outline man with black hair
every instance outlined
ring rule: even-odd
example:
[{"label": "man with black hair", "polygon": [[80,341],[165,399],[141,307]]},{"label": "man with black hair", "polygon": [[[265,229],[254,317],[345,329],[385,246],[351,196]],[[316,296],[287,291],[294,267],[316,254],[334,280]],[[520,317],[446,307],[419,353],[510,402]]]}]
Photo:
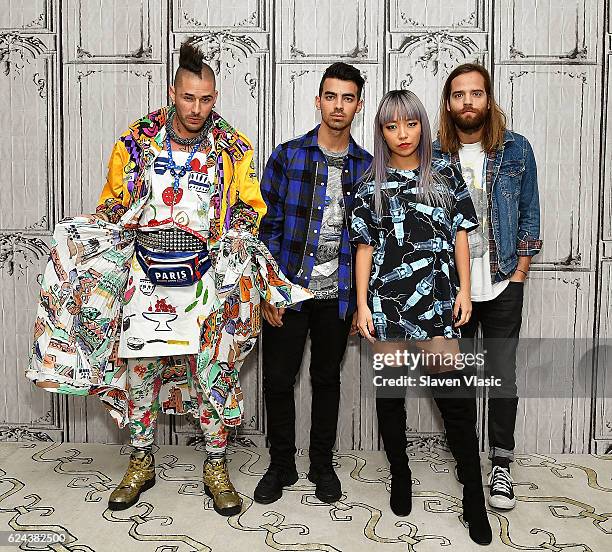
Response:
[{"label": "man with black hair", "polygon": [[264,303],[262,307],[263,323],[263,371],[268,437],[270,445],[270,467],[255,489],[254,500],[267,505],[281,497],[283,487],[294,484],[298,478],[295,465],[295,418],[294,383],[301,364],[307,336],[310,332],[311,348],[310,374],[312,389],[309,480],[316,484],[316,497],[329,504],[341,498],[341,486],[332,466],[332,449],[335,443],[340,395],[340,367],[350,332],[355,333],[352,321],[356,306],[353,284],[354,250],[349,241],[348,224],[357,182],[370,164],[371,155],[356,144],[350,134],[353,117],[363,108],[361,96],[364,80],[357,68],[344,63],[334,63],[324,72],[315,101],[316,108],[321,111],[321,124],[303,136],[282,144],[275,149],[267,164],[260,187],[268,210],[260,227],[260,237],[289,279],[314,293],[314,299],[289,310]]},{"label": "man with black hair", "polygon": [[132,449],[127,472],[108,500],[110,510],[124,510],[137,502],[142,492],[155,485],[155,463],[152,449],[158,412],[196,415],[203,431],[207,455],[203,472],[204,488],[219,515],[231,516],[241,511],[241,500],[230,480],[224,455],[230,428],[242,423],[243,401],[238,378],[239,369],[256,342],[260,326],[260,295],[280,307],[311,296],[283,279],[270,254],[256,238],[259,223],[266,210],[254,170],[252,146],[248,140],[212,109],[218,96],[213,69],[204,63],[201,50],[188,41],[180,47],[179,67],[169,93],[173,103],[134,122],[114,145],[96,215],[67,219],[56,226],[54,248],[45,275],[35,333],[35,343],[28,377],[44,388],[65,394],[98,394],[121,425],[129,425]]}]

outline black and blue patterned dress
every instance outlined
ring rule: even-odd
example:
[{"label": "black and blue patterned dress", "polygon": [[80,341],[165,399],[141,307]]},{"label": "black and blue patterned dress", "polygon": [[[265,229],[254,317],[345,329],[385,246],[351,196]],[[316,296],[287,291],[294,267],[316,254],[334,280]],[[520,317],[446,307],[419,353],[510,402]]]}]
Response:
[{"label": "black and blue patterned dress", "polygon": [[[374,182],[366,183],[361,186],[356,198],[351,223],[351,238],[353,242],[374,246],[373,261],[368,293],[368,300],[378,340],[425,340],[437,336],[452,338],[460,337],[460,331],[454,327],[453,310],[458,284],[454,258],[455,237],[458,229],[470,231],[478,226],[478,219],[468,191],[458,168],[444,162],[436,161],[432,166],[446,185],[449,196],[448,206],[427,205],[418,201],[419,171],[388,169],[388,181],[383,184],[383,210],[381,218],[377,216],[374,206]],[[436,185],[441,189],[441,182]]]}]

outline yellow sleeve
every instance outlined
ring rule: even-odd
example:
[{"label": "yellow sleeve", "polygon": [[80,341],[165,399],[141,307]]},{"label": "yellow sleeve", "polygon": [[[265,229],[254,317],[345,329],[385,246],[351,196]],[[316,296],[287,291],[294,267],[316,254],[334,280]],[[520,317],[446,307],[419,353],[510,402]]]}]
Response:
[{"label": "yellow sleeve", "polygon": [[[234,177],[236,185],[236,193],[232,194],[233,198],[231,209],[230,227],[251,232],[252,234],[257,235],[260,223],[267,210],[267,207],[262,196],[258,179],[255,170],[253,158],[254,154],[252,147],[245,151],[242,158],[234,165]],[[246,143],[250,145],[249,141],[245,137],[241,135],[241,139]]]},{"label": "yellow sleeve", "polygon": [[238,190],[239,198],[245,203],[253,208],[257,212],[258,216],[257,223],[258,227],[261,220],[268,210],[262,196],[259,182],[255,170],[253,157],[254,157],[253,149],[246,151],[243,159],[239,163],[237,168],[238,184]]},{"label": "yellow sleeve", "polygon": [[99,199],[96,212],[101,213],[107,216],[110,222],[116,223],[126,211],[130,203],[130,194],[127,185],[130,169],[129,164],[130,162],[129,155],[123,143],[119,140],[114,146],[108,164],[107,179]]}]

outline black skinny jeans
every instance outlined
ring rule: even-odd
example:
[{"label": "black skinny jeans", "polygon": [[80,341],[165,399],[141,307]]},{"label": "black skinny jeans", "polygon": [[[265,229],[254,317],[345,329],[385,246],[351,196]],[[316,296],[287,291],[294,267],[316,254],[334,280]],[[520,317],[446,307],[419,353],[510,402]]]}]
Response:
[{"label": "black skinny jeans", "polygon": [[473,351],[474,341],[478,326],[481,325],[486,351],[486,375],[500,378],[502,386],[489,388],[488,407],[489,459],[497,456],[513,460],[515,444],[514,435],[518,402],[516,382],[516,354],[522,318],[524,284],[519,282],[509,282],[508,287],[494,300],[472,303],[473,309],[470,321],[461,328],[462,338],[462,349],[465,353]]},{"label": "black skinny jeans", "polygon": [[285,469],[293,469],[295,465],[295,417],[294,386],[301,363],[307,336],[310,331],[311,347],[310,373],[312,389],[310,444],[309,452],[311,467],[315,469],[332,467],[332,449],[335,444],[340,396],[340,366],[344,355],[351,326],[351,317],[347,315],[347,320],[339,320],[337,300],[312,300],[305,301],[300,312],[288,308],[283,315],[283,327],[276,328],[263,321],[263,383],[267,420],[267,435],[270,446],[271,465]]}]

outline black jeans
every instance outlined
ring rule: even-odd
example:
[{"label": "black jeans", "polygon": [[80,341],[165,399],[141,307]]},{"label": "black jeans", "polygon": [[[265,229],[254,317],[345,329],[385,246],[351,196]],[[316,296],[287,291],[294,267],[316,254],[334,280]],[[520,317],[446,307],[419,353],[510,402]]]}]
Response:
[{"label": "black jeans", "polygon": [[473,309],[470,321],[461,328],[463,351],[473,350],[475,336],[479,324],[482,329],[486,352],[486,375],[501,379],[502,386],[489,388],[488,412],[489,457],[503,457],[513,460],[515,444],[514,435],[518,402],[516,382],[516,353],[522,318],[524,283],[509,282],[507,288],[493,300],[481,302],[473,302]]},{"label": "black jeans", "polygon": [[295,465],[295,418],[294,385],[301,364],[307,336],[310,331],[311,349],[310,374],[312,389],[310,444],[309,452],[311,468],[332,467],[332,449],[335,444],[340,396],[340,366],[344,355],[351,326],[351,316],[344,320],[339,319],[337,300],[319,300],[313,299],[303,303],[301,312],[289,309],[283,314],[283,327],[274,327],[263,321],[263,383],[267,420],[267,435],[270,446],[271,465],[291,470]]}]

